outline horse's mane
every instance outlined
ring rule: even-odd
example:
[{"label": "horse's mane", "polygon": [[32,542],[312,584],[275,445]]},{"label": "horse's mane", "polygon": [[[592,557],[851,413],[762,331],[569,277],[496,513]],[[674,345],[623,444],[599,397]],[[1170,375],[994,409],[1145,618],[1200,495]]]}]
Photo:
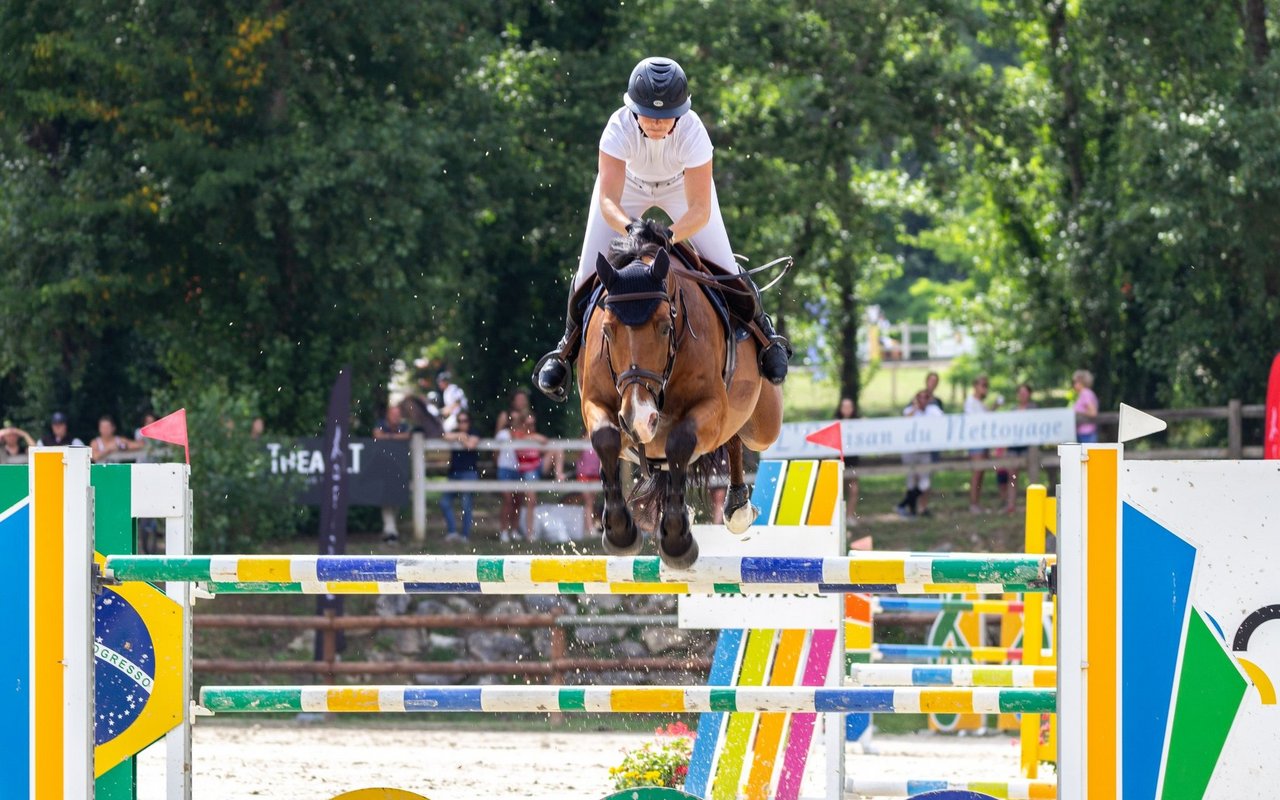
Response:
[{"label": "horse's mane", "polygon": [[653,241],[644,235],[636,236],[626,234],[612,239],[606,258],[614,268],[620,269],[638,260],[647,260],[652,258],[662,249],[663,245]]}]

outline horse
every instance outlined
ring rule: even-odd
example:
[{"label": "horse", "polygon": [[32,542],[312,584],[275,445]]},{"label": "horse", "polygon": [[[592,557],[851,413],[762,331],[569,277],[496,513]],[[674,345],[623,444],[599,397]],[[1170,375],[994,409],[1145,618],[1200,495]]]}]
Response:
[{"label": "horse", "polygon": [[636,555],[644,547],[641,533],[622,493],[620,461],[628,460],[655,471],[660,516],[654,532],[662,562],[677,569],[690,567],[699,557],[684,499],[691,472],[727,451],[730,485],[725,508],[726,528],[741,535],[760,513],[751,503],[743,468],[743,446],[761,452],[778,439],[782,420],[781,389],[760,376],[756,339],[727,333],[693,271],[673,264],[665,246],[627,236],[614,241],[609,259],[598,253],[596,267],[604,291],[585,330],[578,375],[582,417],[591,442],[600,459],[604,504],[602,547],[611,555]]}]

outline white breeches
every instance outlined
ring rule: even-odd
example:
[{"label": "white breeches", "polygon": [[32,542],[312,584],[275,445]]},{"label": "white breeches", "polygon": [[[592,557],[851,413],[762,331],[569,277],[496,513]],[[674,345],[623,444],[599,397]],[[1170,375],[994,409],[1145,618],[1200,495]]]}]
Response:
[{"label": "white breeches", "polygon": [[[684,215],[688,208],[683,174],[669,181],[654,183],[643,181],[628,173],[625,180],[621,201],[622,211],[632,218],[641,218],[651,208],[656,207],[664,211],[674,222]],[[600,184],[597,176],[591,200],[583,248],[574,282],[575,290],[596,272],[597,253],[607,254],[611,240],[620,235],[607,224],[600,209]],[[726,269],[738,271],[721,214],[714,184],[711,189],[711,209],[707,224],[690,238],[689,242],[700,255]]]}]

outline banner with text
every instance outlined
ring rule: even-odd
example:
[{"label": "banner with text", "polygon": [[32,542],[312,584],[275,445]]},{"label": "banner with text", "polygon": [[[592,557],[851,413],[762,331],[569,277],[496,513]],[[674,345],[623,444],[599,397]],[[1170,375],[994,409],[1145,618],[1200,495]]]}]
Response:
[{"label": "banner with text", "polygon": [[[345,459],[348,478],[348,502],[352,505],[387,506],[407,506],[410,498],[410,450],[408,440],[375,440],[367,438],[347,438]],[[326,449],[320,436],[294,440],[266,439],[265,446],[269,458],[268,465],[272,474],[293,473],[305,476],[306,482],[298,502],[319,506],[322,499],[322,478],[327,468]]]},{"label": "banner with text", "polygon": [[[845,455],[864,455],[1062,444],[1075,441],[1075,416],[1072,408],[1060,408],[933,416],[889,417],[846,420],[841,422],[841,441]],[[775,459],[820,458],[832,456],[832,450],[804,440],[809,434],[832,424],[832,420],[784,424],[778,440],[761,457]]]}]

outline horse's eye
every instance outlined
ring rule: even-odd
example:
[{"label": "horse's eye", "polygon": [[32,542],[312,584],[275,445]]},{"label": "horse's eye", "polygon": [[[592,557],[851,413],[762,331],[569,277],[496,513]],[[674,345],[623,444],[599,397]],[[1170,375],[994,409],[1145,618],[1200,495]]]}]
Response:
[{"label": "horse's eye", "polygon": [[658,334],[664,337],[669,335],[671,331],[671,327],[669,323],[664,321],[659,324],[658,329]]}]

